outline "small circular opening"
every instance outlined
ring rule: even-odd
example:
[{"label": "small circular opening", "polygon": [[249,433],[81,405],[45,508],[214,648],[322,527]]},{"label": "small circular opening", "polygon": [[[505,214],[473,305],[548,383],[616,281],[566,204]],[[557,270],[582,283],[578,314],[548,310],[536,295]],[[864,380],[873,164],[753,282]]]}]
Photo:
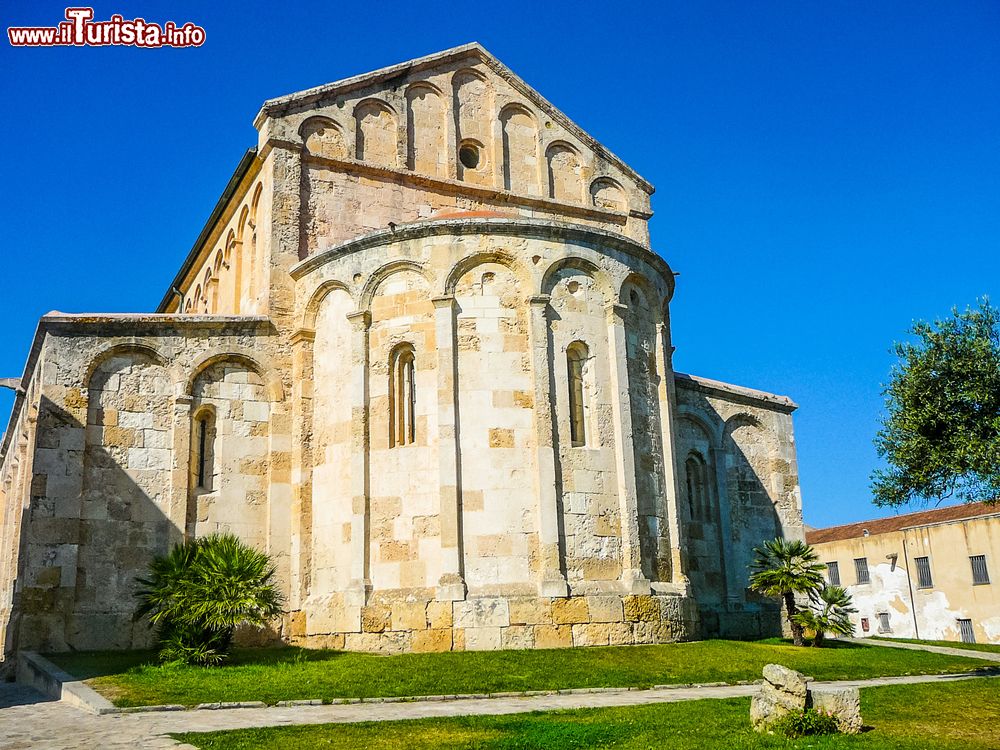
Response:
[{"label": "small circular opening", "polygon": [[477,169],[480,163],[480,151],[477,145],[470,143],[466,143],[461,145],[459,152],[459,159],[463,166],[469,169]]}]

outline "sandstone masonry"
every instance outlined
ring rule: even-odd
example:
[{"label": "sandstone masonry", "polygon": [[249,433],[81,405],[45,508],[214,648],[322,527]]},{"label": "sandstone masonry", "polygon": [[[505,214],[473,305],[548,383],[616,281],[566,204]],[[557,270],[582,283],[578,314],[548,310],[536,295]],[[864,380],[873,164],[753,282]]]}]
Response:
[{"label": "sandstone masonry", "polygon": [[135,580],[152,558],[183,538],[230,530],[274,557],[290,609],[270,636],[294,643],[381,652],[529,648],[666,642],[715,634],[752,635],[776,628],[776,611],[746,593],[746,567],[752,546],[777,534],[801,538],[802,522],[789,399],[673,372],[669,311],[675,274],[649,246],[650,185],[476,44],[266,102],[257,117],[258,146],[246,155],[155,315],[46,315],[40,323],[0,452],[0,613],[6,651],[141,647],[149,641],[146,626],[131,621]]}]

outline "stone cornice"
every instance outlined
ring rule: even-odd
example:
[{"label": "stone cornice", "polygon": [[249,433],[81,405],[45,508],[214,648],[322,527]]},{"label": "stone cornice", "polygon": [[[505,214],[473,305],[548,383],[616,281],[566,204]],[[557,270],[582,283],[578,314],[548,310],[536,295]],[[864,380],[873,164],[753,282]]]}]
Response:
[{"label": "stone cornice", "polygon": [[423,237],[474,234],[527,237],[561,240],[572,240],[622,251],[653,266],[659,270],[669,288],[668,298],[673,296],[674,274],[664,259],[636,241],[622,235],[598,228],[558,221],[522,218],[476,217],[475,218],[433,219],[396,226],[357,237],[322,251],[299,262],[290,271],[291,278],[298,280],[335,258],[370,248]]},{"label": "stone cornice", "polygon": [[261,160],[265,160],[273,150],[278,149],[302,153],[303,164],[330,168],[350,174],[369,175],[432,189],[447,194],[477,196],[500,203],[541,208],[563,214],[576,215],[600,221],[624,225],[630,216],[648,221],[653,216],[653,212],[636,210],[620,211],[557,200],[547,197],[526,195],[491,186],[477,185],[455,179],[429,176],[401,168],[373,164],[348,157],[335,158],[302,152],[301,144],[278,138],[271,138],[262,145],[260,152]]},{"label": "stone cornice", "polygon": [[675,386],[712,395],[721,395],[731,400],[735,399],[747,403],[783,411],[790,413],[798,408],[798,404],[788,397],[713,380],[683,373],[674,372]]}]

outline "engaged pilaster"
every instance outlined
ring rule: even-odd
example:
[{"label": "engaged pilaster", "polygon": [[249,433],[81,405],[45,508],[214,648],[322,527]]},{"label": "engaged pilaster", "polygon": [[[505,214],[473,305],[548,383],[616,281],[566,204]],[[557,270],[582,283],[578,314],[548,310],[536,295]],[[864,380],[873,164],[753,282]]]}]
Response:
[{"label": "engaged pilaster", "polygon": [[369,394],[368,384],[370,311],[359,311],[346,316],[351,324],[351,366],[350,389],[351,417],[351,451],[350,474],[352,501],[351,534],[351,581],[348,594],[353,604],[364,606],[371,591],[370,567]]},{"label": "engaged pilaster", "polygon": [[437,599],[444,601],[464,600],[467,591],[462,568],[461,510],[461,491],[459,475],[457,416],[458,418],[454,296],[434,297],[435,315],[435,332],[437,348],[439,461],[440,491],[440,509],[442,572],[437,589]]},{"label": "engaged pilaster", "polygon": [[540,597],[565,597],[570,592],[562,570],[559,537],[558,499],[556,490],[553,397],[551,386],[551,362],[548,339],[548,317],[549,295],[541,295],[530,298],[530,341],[534,388],[534,423],[536,439],[536,493],[539,515],[539,539],[541,558]]},{"label": "engaged pilaster", "polygon": [[611,304],[606,308],[610,357],[611,388],[613,404],[613,415],[621,523],[622,569],[622,583],[627,593],[648,594],[652,587],[642,572],[640,539],[634,453],[632,434],[631,403],[629,388],[625,324],[624,318],[628,307],[618,304]]}]

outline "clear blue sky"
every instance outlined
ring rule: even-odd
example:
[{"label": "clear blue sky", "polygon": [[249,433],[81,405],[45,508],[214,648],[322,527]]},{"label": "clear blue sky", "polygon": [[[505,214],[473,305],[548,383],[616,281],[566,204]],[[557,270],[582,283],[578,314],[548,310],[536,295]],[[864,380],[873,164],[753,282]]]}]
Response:
[{"label": "clear blue sky", "polygon": [[[882,405],[880,389],[892,362],[887,349],[916,318],[940,316],[985,294],[1000,295],[1000,1],[942,2],[671,2],[658,3],[264,3],[106,2],[95,7],[98,20],[115,13],[157,21],[196,22],[208,32],[205,47],[181,51],[109,48],[15,49],[0,43],[0,130],[5,136],[0,269],[0,377],[20,375],[37,320],[45,311],[146,311],[154,309],[245,149],[256,142],[251,122],[262,100],[477,40],[655,185],[653,245],[681,275],[672,311],[677,368],[684,371],[790,395],[802,406],[795,418],[806,522],[821,526],[880,515],[871,505],[867,477],[878,461],[871,443]],[[51,25],[62,19],[64,5],[41,0],[4,0],[2,25]],[[11,392],[1,392],[0,414],[9,412]]]}]

